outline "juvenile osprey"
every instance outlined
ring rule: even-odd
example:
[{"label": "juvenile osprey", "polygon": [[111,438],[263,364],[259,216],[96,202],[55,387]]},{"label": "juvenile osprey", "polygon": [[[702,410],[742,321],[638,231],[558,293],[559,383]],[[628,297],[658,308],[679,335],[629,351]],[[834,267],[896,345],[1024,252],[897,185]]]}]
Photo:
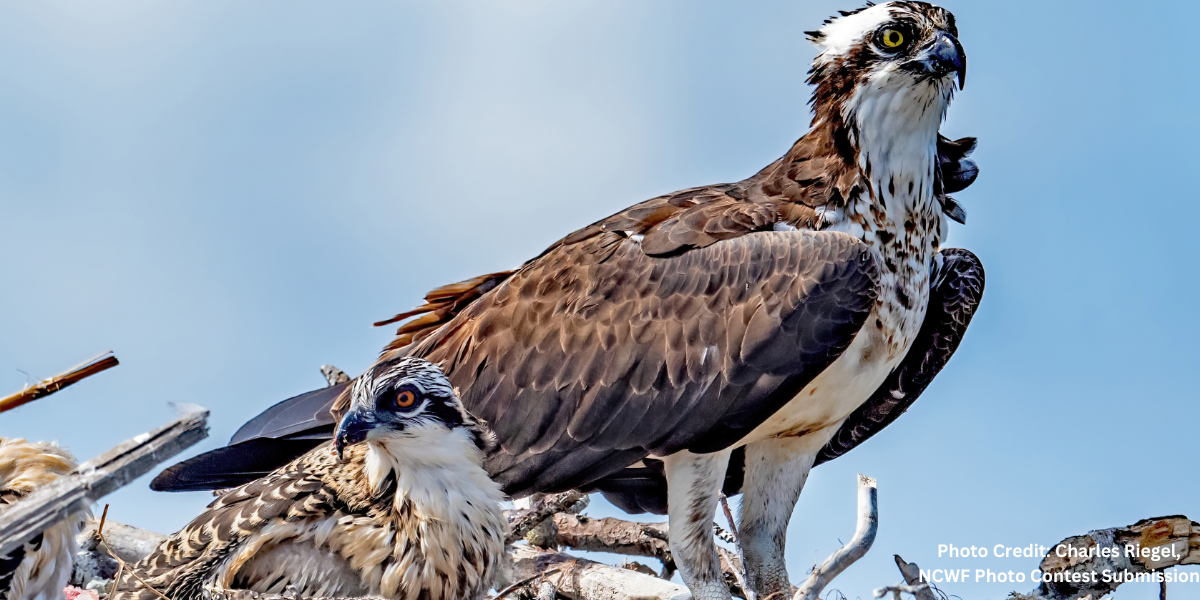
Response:
[{"label": "juvenile osprey", "polygon": [[[781,158],[742,182],[694,188],[648,200],[570,234],[516,271],[488,275],[430,292],[425,305],[392,320],[410,318],[381,358],[420,356],[443,367],[470,410],[493,425],[500,444],[485,460],[484,467],[513,496],[575,488],[602,491],[623,509],[669,512],[672,551],[688,586],[699,598],[726,598],[710,527],[720,491],[743,493],[740,533],[751,583],[761,598],[790,590],[783,558],[786,526],[811,467],[854,448],[905,411],[955,351],[983,293],[983,269],[966,250],[942,249],[949,219],[963,222],[966,214],[947,194],[969,186],[978,171],[967,157],[975,140],[948,141],[937,133],[956,86],[965,78],[965,57],[951,13],[923,2],[891,2],[841,14],[808,36],[821,50],[811,69],[813,119],[809,131]],[[231,446],[173,467],[156,479],[156,489],[199,489],[236,483],[328,436],[336,387],[285,401],[251,421],[234,436]]]},{"label": "juvenile osprey", "polygon": [[[448,381],[434,365],[414,357],[380,362],[354,382],[349,409],[338,425],[334,442],[317,448],[266,477],[223,494],[206,511],[135,566],[134,571],[151,586],[174,600],[199,599],[204,590],[240,589],[277,594],[291,587],[305,597],[376,597],[415,600],[472,600],[482,598],[489,588],[501,557],[507,526],[499,505],[504,496],[480,465],[490,438],[462,406]],[[159,597],[129,574],[123,577],[114,600],[151,600]]]},{"label": "juvenile osprey", "polygon": [[[82,512],[70,516],[35,536],[8,556],[0,556],[0,600],[56,600],[61,598],[71,572],[77,547],[76,539],[89,514]],[[24,439],[0,438],[0,513],[17,503],[37,489],[70,472],[76,465],[76,461],[68,451],[54,444],[28,442]]]}]

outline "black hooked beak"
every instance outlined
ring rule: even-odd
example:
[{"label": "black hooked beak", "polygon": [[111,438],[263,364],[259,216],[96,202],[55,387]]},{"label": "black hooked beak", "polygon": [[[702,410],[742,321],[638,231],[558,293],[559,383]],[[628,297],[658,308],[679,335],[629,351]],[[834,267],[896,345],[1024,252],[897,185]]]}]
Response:
[{"label": "black hooked beak", "polygon": [[932,46],[925,52],[925,61],[928,68],[938,76],[953,72],[957,72],[960,91],[965,85],[966,63],[965,52],[960,42],[951,34],[944,32],[940,32],[935,36]]},{"label": "black hooked beak", "polygon": [[364,415],[353,409],[342,418],[335,433],[335,445],[339,460],[343,460],[345,448],[366,441],[370,433],[378,427],[379,423],[370,415]]}]

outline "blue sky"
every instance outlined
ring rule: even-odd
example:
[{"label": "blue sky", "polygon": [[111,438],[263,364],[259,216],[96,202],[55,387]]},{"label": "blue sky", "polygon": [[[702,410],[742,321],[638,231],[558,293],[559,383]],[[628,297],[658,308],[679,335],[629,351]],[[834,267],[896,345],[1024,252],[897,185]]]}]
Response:
[{"label": "blue sky", "polygon": [[[171,418],[170,401],[212,408],[212,437],[193,452],[221,445],[242,422],[277,400],[321,385],[320,364],[363,370],[391,335],[369,324],[415,304],[430,287],[519,264],[574,229],[640,200],[684,187],[741,179],[782,154],[807,126],[805,72],[814,52],[801,34],[847,3],[818,1],[357,2],[118,1],[89,3],[48,1],[0,6],[0,393],[49,376],[105,349],[115,350],[123,366],[0,419],[0,435],[59,440],[85,459]],[[958,197],[970,214],[949,241],[979,254],[989,272],[985,300],[958,355],[908,414],[871,442],[813,473],[793,520],[787,557],[795,580],[853,534],[855,472],[879,478],[882,529],[872,553],[834,583],[852,599],[898,579],[892,553],[930,568],[1034,569],[1036,559],[938,559],[937,545],[1050,544],[1071,535],[1169,513],[1200,517],[1194,438],[1200,407],[1195,389],[1197,268],[1194,231],[1200,212],[1191,176],[1200,160],[1197,78],[1191,76],[1200,5],[1182,2],[1077,3],[951,2],[970,61],[966,88],[952,105],[944,133],[979,136],[980,180]],[[114,519],[166,532],[182,526],[210,497],[151,493],[143,479],[109,497]],[[1027,583],[943,585],[965,598],[1000,598]],[[1117,599],[1156,598],[1156,586],[1127,584]]]}]

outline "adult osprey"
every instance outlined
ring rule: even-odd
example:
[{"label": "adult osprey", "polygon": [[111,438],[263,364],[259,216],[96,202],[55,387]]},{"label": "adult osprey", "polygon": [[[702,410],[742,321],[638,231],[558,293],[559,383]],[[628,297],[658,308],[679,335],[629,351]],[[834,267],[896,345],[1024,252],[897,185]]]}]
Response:
[{"label": "adult osprey", "polygon": [[[964,212],[947,194],[969,186],[978,172],[967,156],[975,140],[948,141],[937,133],[955,88],[965,77],[965,58],[951,13],[923,2],[892,2],[844,13],[808,36],[821,49],[810,72],[814,116],[810,129],[783,157],[742,182],[695,188],[648,200],[573,233],[515,271],[488,275],[430,292],[427,304],[392,321],[422,315],[404,325],[382,357],[423,356],[445,370],[470,410],[492,424],[501,445],[484,461],[488,472],[513,496],[575,488],[603,491],[623,509],[668,511],[672,551],[686,582],[699,598],[727,598],[709,525],[720,493],[742,491],[740,535],[752,585],[761,597],[790,590],[783,561],[786,526],[811,466],[846,452],[890,423],[911,404],[954,352],[983,292],[983,271],[976,257],[965,250],[942,250],[948,219],[963,221]],[[156,490],[217,488],[257,474],[329,435],[333,418],[326,414],[339,390],[330,389],[284,401],[245,425],[228,447],[172,467],[155,481]]]},{"label": "adult osprey", "polygon": [[318,447],[266,477],[223,494],[209,509],[135,565],[119,582],[113,600],[156,600],[156,590],[175,600],[200,600],[214,591],[239,590],[279,594],[291,589],[303,597],[379,597],[391,599],[479,600],[492,584],[503,552],[507,523],[499,507],[504,495],[481,466],[482,454],[492,439],[463,408],[448,381],[436,367],[420,359],[407,357],[379,363],[354,383],[349,411],[337,426],[336,442]]}]

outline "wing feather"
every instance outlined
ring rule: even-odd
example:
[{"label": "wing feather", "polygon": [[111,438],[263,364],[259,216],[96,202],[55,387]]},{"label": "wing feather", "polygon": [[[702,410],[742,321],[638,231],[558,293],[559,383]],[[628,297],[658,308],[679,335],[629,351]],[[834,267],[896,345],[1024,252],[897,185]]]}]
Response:
[{"label": "wing feather", "polygon": [[[410,353],[438,364],[461,391],[465,407],[493,425],[501,444],[485,465],[511,494],[556,490],[593,481],[650,454],[667,454],[682,449],[715,449],[729,445],[771,415],[788,399],[776,392],[802,387],[847,347],[874,303],[876,270],[871,254],[857,241],[841,234],[796,231],[751,233],[671,256],[649,256],[636,241],[617,233],[600,233],[570,245],[561,245],[527,265],[466,308],[449,325],[414,345]],[[512,312],[512,328],[495,327],[488,319]],[[707,294],[715,279],[720,283],[714,294]]]},{"label": "wing feather", "polygon": [[984,271],[981,262],[973,253],[962,249],[948,249],[942,252],[943,264],[935,280],[929,308],[921,329],[905,359],[870,398],[850,415],[816,459],[816,464],[827,462],[853,449],[893,422],[911,406],[955,353],[981,301],[985,283]]}]

